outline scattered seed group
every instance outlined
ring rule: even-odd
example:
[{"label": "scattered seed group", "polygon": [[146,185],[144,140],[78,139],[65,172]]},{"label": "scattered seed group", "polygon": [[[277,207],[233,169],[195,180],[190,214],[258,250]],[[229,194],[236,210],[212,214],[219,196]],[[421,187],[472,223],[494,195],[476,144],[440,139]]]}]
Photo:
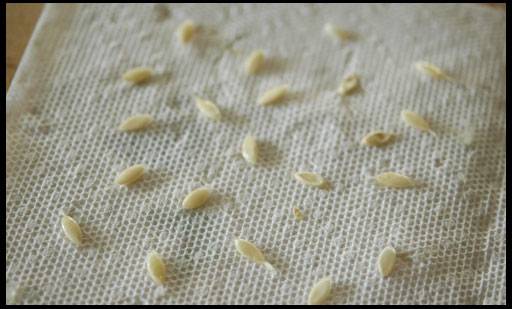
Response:
[{"label": "scattered seed group", "polygon": [[184,209],[195,209],[203,206],[208,200],[210,196],[210,189],[206,188],[202,187],[204,188],[199,188],[194,190],[188,194],[187,195],[183,201],[182,205]]},{"label": "scattered seed group", "polygon": [[415,181],[408,177],[397,173],[391,172],[386,172],[375,176],[375,181],[380,185],[386,187],[395,188],[399,189],[400,188],[409,188],[413,187],[417,185]]},{"label": "scattered seed group", "polygon": [[115,180],[115,184],[116,183],[120,185],[129,185],[135,182],[141,178],[143,176],[144,172],[144,166],[139,164],[130,167],[124,170],[119,174]]},{"label": "scattered seed group", "polygon": [[258,104],[265,106],[270,105],[282,99],[288,92],[289,86],[287,85],[281,85],[267,91],[258,98]]},{"label": "scattered seed group", "polygon": [[314,284],[309,294],[308,299],[308,304],[311,305],[317,305],[322,304],[329,299],[331,295],[332,285],[332,279],[329,277],[324,277]]},{"label": "scattered seed group", "polygon": [[131,116],[123,121],[119,127],[117,128],[121,131],[128,132],[141,130],[147,127],[153,122],[153,118],[151,115],[147,114],[139,114],[137,115]]},{"label": "scattered seed group", "polygon": [[[275,269],[267,260],[259,248],[249,241],[241,239],[235,239],[235,246],[239,253],[254,263],[261,265],[275,273]],[[391,171],[374,176],[376,183],[385,187],[396,188],[409,188],[418,185],[414,180],[406,176]],[[166,276],[166,266],[160,255],[156,251],[151,251],[146,258],[147,270],[152,280],[159,285],[165,284]],[[330,297],[333,283],[331,277],[324,277],[313,285],[308,297],[308,304],[322,304]],[[195,209],[203,206],[210,198],[211,190],[205,187],[192,190],[184,199],[182,205],[183,209]],[[392,272],[396,262],[396,253],[394,248],[386,246],[378,256],[378,271],[382,277],[387,277]],[[153,122],[153,117],[148,114],[138,114],[125,119],[117,129],[127,132],[142,130]],[[65,235],[71,242],[78,246],[82,244],[82,232],[78,223],[71,217],[64,215],[61,219],[61,225]],[[283,99],[289,91],[289,86],[285,84],[267,90],[257,99],[257,103],[264,106],[273,104]],[[115,183],[122,185],[129,185],[140,179],[144,173],[144,165],[137,164],[126,169],[117,176]],[[122,76],[123,80],[136,84],[144,83],[153,76],[153,69],[145,67],[137,67],[125,72]],[[258,73],[261,69],[265,61],[265,53],[261,50],[255,50],[248,57],[244,63],[244,70],[249,76]],[[249,163],[255,165],[258,160],[258,149],[256,139],[249,134],[242,142],[242,156]],[[214,102],[200,98],[195,98],[195,104],[202,115],[217,121],[221,119],[221,112]],[[420,130],[433,133],[428,122],[415,112],[403,110],[401,114],[402,120],[410,126]],[[361,144],[372,146],[383,146],[392,141],[395,135],[380,131],[372,131],[361,140]],[[198,27],[192,20],[186,20],[178,27],[176,34],[180,43],[187,44],[191,42],[196,34]],[[435,79],[454,80],[437,66],[425,61],[419,61],[414,64],[417,69]],[[342,96],[350,95],[361,87],[359,75],[352,74],[345,77],[337,90],[338,94]],[[306,185],[319,188],[324,186],[326,182],[322,176],[315,173],[302,171],[293,174],[297,180]],[[335,40],[349,40],[353,34],[327,22],[324,27],[324,32]],[[293,215],[297,221],[304,220],[304,215],[299,208],[293,206]],[[159,21],[168,17],[169,11],[164,7],[159,7]],[[464,138],[464,143],[470,144],[473,139],[472,135]]]},{"label": "scattered seed group", "polygon": [[82,241],[82,233],[81,229],[79,225],[72,217],[65,215],[61,218],[61,226],[63,230],[66,237],[74,244],[78,246],[81,245]]},{"label": "scattered seed group", "polygon": [[160,255],[156,252],[152,251],[148,254],[146,262],[147,266],[147,270],[151,278],[156,284],[163,285],[165,281],[166,277],[166,266],[163,260]]},{"label": "scattered seed group", "polygon": [[211,119],[218,121],[221,119],[221,113],[219,109],[216,104],[211,101],[202,99],[200,98],[196,98],[196,106],[203,115]]},{"label": "scattered seed group", "polygon": [[261,50],[255,50],[257,51],[253,51],[247,59],[244,66],[246,73],[250,75],[254,74],[258,72],[262,66],[265,60],[265,56],[263,51]]},{"label": "scattered seed group", "polygon": [[389,275],[392,271],[394,267],[396,260],[396,253],[393,247],[387,247],[383,249],[378,258],[378,270],[382,277],[385,277]]},{"label": "scattered seed group", "polygon": [[122,78],[127,81],[135,84],[139,84],[145,82],[150,79],[153,73],[153,70],[149,68],[145,67],[138,67],[132,69],[128,71],[123,74]]}]

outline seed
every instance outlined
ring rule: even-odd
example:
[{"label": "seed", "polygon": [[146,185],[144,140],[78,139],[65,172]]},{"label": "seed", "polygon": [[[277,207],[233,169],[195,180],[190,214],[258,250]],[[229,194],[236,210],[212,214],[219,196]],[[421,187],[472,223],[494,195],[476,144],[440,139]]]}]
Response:
[{"label": "seed", "polygon": [[296,220],[298,221],[302,221],[304,218],[304,216],[300,209],[296,207],[293,208],[293,213]]},{"label": "seed", "polygon": [[157,252],[153,251],[152,251],[148,254],[147,259],[147,269],[149,273],[150,276],[154,282],[161,285],[165,282],[166,272],[166,268],[165,264],[160,256]]},{"label": "seed", "polygon": [[245,63],[245,70],[247,74],[254,74],[260,69],[264,62],[265,58],[264,54],[262,50],[256,50],[251,53],[251,54],[247,59]]},{"label": "seed", "polygon": [[130,70],[124,73],[122,77],[124,80],[137,84],[142,83],[146,81],[151,77],[153,73],[152,69],[144,67],[138,67]]},{"label": "seed", "polygon": [[380,131],[375,131],[368,134],[362,139],[361,144],[365,144],[369,146],[382,146],[388,143],[393,139],[394,135]]},{"label": "seed", "polygon": [[423,118],[416,113],[409,111],[404,110],[401,112],[401,116],[404,122],[409,125],[420,130],[425,131],[431,132],[429,123]]},{"label": "seed", "polygon": [[67,238],[73,243],[78,246],[81,244],[82,240],[82,234],[81,229],[79,225],[72,217],[64,215],[61,220],[61,225],[64,232]]},{"label": "seed", "polygon": [[276,102],[277,101],[281,99],[287,94],[289,86],[287,85],[282,85],[271,89],[267,91],[262,95],[258,98],[258,104],[266,106]]},{"label": "seed", "polygon": [[197,25],[191,20],[186,20],[178,27],[177,31],[177,35],[179,39],[182,44],[186,44],[190,42],[194,36],[197,30]]},{"label": "seed", "polygon": [[380,274],[384,277],[388,276],[391,272],[393,269],[394,265],[396,261],[396,253],[393,247],[386,247],[380,254],[378,258],[378,270]]},{"label": "seed", "polygon": [[196,98],[196,106],[200,111],[203,115],[207,117],[217,121],[221,119],[221,115],[220,111],[216,105],[216,104],[211,101],[202,99],[200,98]]},{"label": "seed", "polygon": [[299,181],[309,186],[317,187],[321,187],[324,185],[325,181],[319,174],[308,172],[298,172],[294,174],[294,177]]},{"label": "seed", "polygon": [[315,305],[324,303],[330,296],[331,295],[332,285],[332,281],[330,277],[325,277],[320,280],[316,283],[314,285],[309,293],[308,302],[309,305]]},{"label": "seed", "polygon": [[254,137],[249,135],[244,140],[242,146],[242,155],[247,162],[254,165],[257,161],[258,155],[258,150],[256,141]]},{"label": "seed", "polygon": [[375,178],[376,182],[381,185],[386,187],[397,188],[407,188],[414,187],[416,184],[412,179],[406,176],[401,175],[397,173],[391,172],[386,172],[375,176]]},{"label": "seed", "polygon": [[209,198],[210,194],[210,190],[207,188],[198,188],[189,193],[185,198],[182,205],[184,209],[194,209],[202,206],[206,203]]},{"label": "seed", "polygon": [[257,264],[262,265],[274,275],[278,274],[277,271],[269,262],[267,262],[262,252],[252,243],[246,240],[240,239],[235,239],[235,245],[240,254],[241,254],[248,259]]},{"label": "seed", "polygon": [[153,118],[151,115],[147,114],[139,114],[130,117],[124,120],[122,123],[118,128],[121,131],[127,132],[140,130],[145,128],[150,124],[153,122]]},{"label": "seed", "polygon": [[341,83],[337,91],[339,95],[343,96],[348,95],[352,93],[360,87],[360,81],[358,76],[354,74],[353,74],[344,78]]},{"label": "seed", "polygon": [[121,172],[115,180],[116,183],[120,185],[129,185],[133,183],[142,177],[144,173],[144,166],[139,164],[130,167]]},{"label": "seed", "polygon": [[324,33],[325,33],[330,37],[335,40],[347,40],[351,39],[353,35],[348,31],[346,31],[335,25],[330,23],[326,23],[324,26]]},{"label": "seed", "polygon": [[246,240],[240,239],[235,239],[235,245],[240,254],[252,261],[258,264],[263,264],[266,260],[262,252],[252,243]]},{"label": "seed", "polygon": [[424,61],[419,61],[415,63],[415,65],[416,69],[430,76],[435,79],[439,79],[454,80],[444,72],[438,67],[428,62]]}]

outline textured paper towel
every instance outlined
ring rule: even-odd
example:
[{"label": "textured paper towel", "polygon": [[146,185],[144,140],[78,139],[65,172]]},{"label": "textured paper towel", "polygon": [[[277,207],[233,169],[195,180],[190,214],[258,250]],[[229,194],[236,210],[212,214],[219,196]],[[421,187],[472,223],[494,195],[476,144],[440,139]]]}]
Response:
[{"label": "textured paper towel", "polygon": [[[7,136],[6,281],[11,302],[23,303],[266,304],[305,304],[311,286],[320,278],[330,275],[335,283],[329,303],[386,304],[504,304],[506,300],[506,174],[505,127],[506,66],[505,13],[473,5],[310,5],[259,4],[225,5],[163,5],[47,5],[7,96]],[[280,273],[276,277],[240,256],[234,249],[233,237],[247,238],[257,244]],[[385,170],[403,173],[425,184],[420,189],[396,190],[378,188],[370,177]],[[145,270],[145,257],[150,250],[157,250],[167,262],[169,279],[165,287],[157,288]],[[183,211],[180,203],[188,191],[204,184],[215,189],[215,197],[203,210]],[[71,215],[80,223],[86,236],[85,247],[77,249],[65,239],[58,223],[62,212]],[[148,130],[130,135],[115,130],[124,118],[138,112],[153,114],[157,123]],[[129,189],[116,187],[112,181],[124,167],[141,163],[149,169],[142,181]],[[283,102],[267,109],[256,104],[256,97],[270,87],[288,82],[292,94]],[[400,255],[394,272],[386,280],[378,276],[376,258],[385,245],[393,245]],[[154,68],[157,76],[144,86],[129,86],[119,78],[127,69],[142,65]],[[360,146],[359,140],[376,128],[400,134],[396,142],[382,149]],[[240,154],[240,144],[248,132],[257,136],[261,149],[261,164],[249,167]],[[225,118],[219,124],[200,116],[192,101],[194,94],[217,102]],[[188,17],[201,24],[200,34],[189,47],[180,46],[173,31]],[[294,180],[292,174],[301,169],[320,173],[331,182],[331,190],[311,189]],[[402,109],[414,110],[429,120],[438,137],[407,127],[399,117]],[[248,77],[241,68],[246,57],[253,49],[263,48],[269,59],[260,75]],[[431,80],[415,70],[413,62],[426,59],[447,71],[457,82]],[[360,74],[363,90],[341,101],[335,92],[343,76],[352,73]],[[337,24],[358,34],[353,41],[338,43],[321,34],[325,22]],[[293,219],[292,206],[304,210],[307,219],[298,223]],[[465,138],[473,141],[469,147],[460,141]]]}]

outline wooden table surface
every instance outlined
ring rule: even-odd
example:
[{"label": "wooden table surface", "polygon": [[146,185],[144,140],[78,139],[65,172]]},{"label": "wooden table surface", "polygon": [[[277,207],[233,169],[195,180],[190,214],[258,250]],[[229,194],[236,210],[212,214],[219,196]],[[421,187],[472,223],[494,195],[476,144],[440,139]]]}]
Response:
[{"label": "wooden table surface", "polygon": [[[44,4],[6,4],[6,86],[6,91],[9,87],[12,79],[23,54],[25,48],[32,33],[34,27],[42,11]],[[489,7],[502,10],[506,10],[506,4],[502,3],[495,4],[491,3],[486,5]]]}]

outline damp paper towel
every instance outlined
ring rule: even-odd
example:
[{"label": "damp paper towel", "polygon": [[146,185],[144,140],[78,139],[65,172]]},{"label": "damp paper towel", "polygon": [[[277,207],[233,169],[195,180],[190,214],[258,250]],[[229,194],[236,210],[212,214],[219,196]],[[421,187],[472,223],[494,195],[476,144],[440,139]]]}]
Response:
[{"label": "damp paper towel", "polygon": [[[329,304],[502,304],[506,303],[506,170],[505,129],[506,13],[477,5],[305,4],[152,4],[46,5],[7,96],[6,161],[6,278],[8,302],[40,304],[305,304],[313,283],[329,275],[334,282]],[[234,239],[239,237],[256,243],[276,270],[276,275],[243,257],[235,250]],[[371,177],[389,171],[404,174],[423,184],[417,188],[400,190],[377,187]],[[145,256],[155,249],[167,263],[167,284],[156,286],[146,271]],[[210,186],[215,194],[204,208],[185,212],[180,205],[188,192],[200,186]],[[62,214],[70,215],[83,227],[84,246],[78,249],[66,240],[59,224]],[[138,113],[152,114],[156,122],[145,131],[132,134],[116,130],[123,119]],[[113,183],[121,170],[136,163],[147,166],[143,180],[128,189]],[[387,246],[393,246],[399,255],[391,276],[381,279],[376,266],[378,254]],[[261,93],[282,83],[291,86],[288,97],[274,106],[262,107],[255,102]],[[360,145],[361,138],[375,129],[398,134],[397,140],[382,149]],[[119,76],[136,66],[152,67],[156,75],[141,87],[127,84]],[[260,150],[259,164],[251,167],[240,154],[240,145],[247,134],[256,136]],[[200,115],[193,102],[194,95],[217,102],[223,119],[217,123]],[[254,50],[263,49],[268,58],[259,75],[247,76],[242,69],[246,57]],[[407,126],[399,117],[402,110],[413,110],[429,121],[436,136]],[[293,179],[294,173],[302,170],[320,173],[331,185],[326,189],[310,188]],[[180,45],[174,31],[187,18],[201,26],[195,39],[187,46]],[[414,68],[415,61],[429,61],[446,71],[455,81],[434,80]],[[361,90],[342,99],[335,92],[344,76],[354,73],[361,77]],[[322,33],[327,22],[356,34],[351,40],[336,41]],[[292,208],[302,209],[306,219],[295,221]]]}]

